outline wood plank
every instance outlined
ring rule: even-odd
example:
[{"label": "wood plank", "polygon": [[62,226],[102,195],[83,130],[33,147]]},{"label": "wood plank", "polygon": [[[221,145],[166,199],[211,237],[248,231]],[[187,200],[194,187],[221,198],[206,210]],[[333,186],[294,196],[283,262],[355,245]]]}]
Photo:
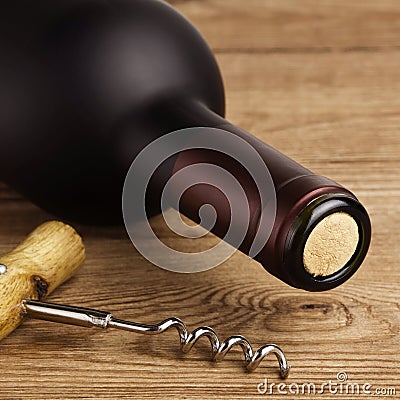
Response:
[{"label": "wood plank", "polygon": [[173,4],[197,26],[215,51],[228,52],[248,51],[267,52],[305,52],[358,51],[364,52],[381,51],[392,48],[398,49],[400,29],[400,10],[397,0],[366,1],[362,0],[281,0],[277,1],[271,0],[169,0]]},{"label": "wood plank", "polygon": [[[400,143],[398,110],[400,106],[399,92],[400,88],[400,52],[393,52],[383,57],[379,54],[364,54],[344,53],[315,55],[305,54],[279,55],[219,55],[218,59],[224,74],[228,100],[228,119],[252,133],[309,168],[323,175],[329,175],[357,192],[363,188],[381,190],[384,185],[387,191],[397,192],[398,168],[400,157],[398,150]],[[359,172],[354,173],[353,167]]]}]

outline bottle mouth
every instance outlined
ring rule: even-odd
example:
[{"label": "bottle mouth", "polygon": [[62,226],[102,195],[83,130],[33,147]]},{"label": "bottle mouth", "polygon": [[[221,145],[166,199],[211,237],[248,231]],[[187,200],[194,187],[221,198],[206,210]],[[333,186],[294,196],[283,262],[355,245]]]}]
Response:
[{"label": "bottle mouth", "polygon": [[342,269],[351,259],[355,253],[358,245],[360,236],[357,223],[351,215],[342,211],[330,214],[319,222],[311,232],[306,241],[303,253],[303,263],[305,268],[308,273],[315,277],[323,277],[330,276]]},{"label": "bottle mouth", "polygon": [[290,228],[285,242],[283,263],[286,276],[290,276],[293,286],[310,291],[321,291],[328,290],[340,285],[351,277],[361,265],[367,253],[370,244],[371,234],[371,225],[369,217],[365,209],[357,199],[345,194],[325,194],[311,201],[299,214]]}]

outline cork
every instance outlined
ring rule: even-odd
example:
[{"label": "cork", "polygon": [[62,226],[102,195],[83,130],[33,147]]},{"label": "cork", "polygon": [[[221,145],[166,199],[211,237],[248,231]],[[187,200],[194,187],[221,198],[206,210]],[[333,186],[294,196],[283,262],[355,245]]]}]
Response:
[{"label": "cork", "polygon": [[309,236],[305,245],[303,256],[304,269],[313,276],[327,277],[335,273],[347,265],[354,254],[357,248],[359,240],[359,234],[357,222],[349,214],[342,212],[338,212],[328,216],[318,223]]}]

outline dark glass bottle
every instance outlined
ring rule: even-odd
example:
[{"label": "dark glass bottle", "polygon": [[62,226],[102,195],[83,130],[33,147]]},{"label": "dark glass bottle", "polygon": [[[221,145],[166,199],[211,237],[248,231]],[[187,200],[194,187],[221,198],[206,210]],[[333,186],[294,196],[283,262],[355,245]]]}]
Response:
[{"label": "dark glass bottle", "polygon": [[[268,167],[277,192],[277,217],[270,239],[256,258],[270,272],[291,285],[309,290],[325,290],[338,285],[348,279],[364,260],[370,241],[370,223],[367,213],[352,193],[333,181],[314,174],[244,131],[224,120],[225,104],[223,84],[215,58],[198,31],[174,8],[158,0],[17,0],[0,4],[0,178],[44,209],[63,218],[84,223],[105,224],[121,223],[121,193],[127,171],[138,153],[155,139],[163,135],[183,128],[198,127],[218,128],[242,138],[256,149]],[[305,270],[303,253],[306,240],[319,222],[331,214],[342,212],[350,215],[358,225],[358,247],[342,268],[328,276],[314,276]],[[248,252],[260,219],[260,201],[255,187],[237,161],[206,151],[192,150],[173,155],[159,167],[150,184],[147,199],[147,209],[150,216],[158,213],[160,194],[164,184],[173,173],[188,165],[203,162],[219,165],[232,173],[244,185],[250,206],[251,222],[245,239],[239,249]],[[180,211],[197,221],[199,207],[204,201],[213,205],[218,216],[213,232],[223,237],[232,216],[226,209],[226,199],[218,195],[212,187],[206,184],[193,187],[189,195],[183,196]]]}]

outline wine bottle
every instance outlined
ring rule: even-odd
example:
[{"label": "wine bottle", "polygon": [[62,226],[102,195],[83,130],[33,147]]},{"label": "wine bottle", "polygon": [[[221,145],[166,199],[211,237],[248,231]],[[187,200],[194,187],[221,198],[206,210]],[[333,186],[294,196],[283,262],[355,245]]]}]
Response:
[{"label": "wine bottle", "polygon": [[[170,133],[186,129],[184,139],[190,146],[192,128],[201,127],[210,133],[225,132],[251,146],[263,160],[274,185],[276,206],[273,213],[261,200],[260,189],[240,161],[215,149],[197,146],[173,153],[157,167],[146,191],[146,209],[149,217],[158,213],[163,189],[171,177],[193,165],[210,165],[229,172],[243,187],[249,212],[249,222],[242,242],[236,247],[255,258],[273,275],[293,286],[311,291],[327,290],[345,282],[363,262],[369,246],[371,230],[368,214],[353,193],[331,180],[313,173],[248,133],[225,120],[225,99],[223,81],[216,61],[206,42],[189,21],[171,6],[159,0],[15,0],[1,3],[0,12],[0,178],[42,208],[64,219],[92,224],[113,224],[122,222],[121,197],[126,175],[132,163],[148,145]],[[232,214],[228,207],[233,200],[216,187],[224,178],[202,175],[201,167],[193,176],[194,185],[181,196],[178,210],[195,221],[199,221],[199,210],[203,204],[211,204],[216,214],[216,221],[211,230],[223,239],[233,220],[240,227],[241,213]],[[263,230],[262,216],[269,213],[275,217],[268,240],[255,255],[251,250],[257,232]],[[147,162],[153,163],[151,154]]]}]

